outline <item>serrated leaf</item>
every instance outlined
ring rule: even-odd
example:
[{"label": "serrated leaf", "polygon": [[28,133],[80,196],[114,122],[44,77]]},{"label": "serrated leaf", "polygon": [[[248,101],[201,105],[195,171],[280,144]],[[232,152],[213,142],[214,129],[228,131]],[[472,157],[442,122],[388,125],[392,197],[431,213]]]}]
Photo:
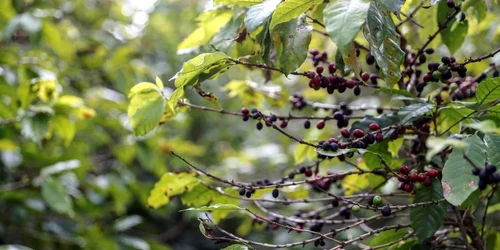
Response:
[{"label": "serrated leaf", "polygon": [[232,204],[212,204],[214,205],[200,207],[198,208],[191,208],[180,210],[180,212],[191,211],[211,211],[230,210],[244,210],[244,208],[242,208],[236,205]]},{"label": "serrated leaf", "polygon": [[278,24],[287,22],[298,17],[305,12],[310,8],[315,5],[323,2],[323,0],[310,0],[306,1],[300,0],[288,0],[280,3],[277,7],[275,11],[273,12],[270,24],[270,29],[272,29]]},{"label": "serrated leaf", "polygon": [[368,42],[369,42],[371,54],[375,57],[377,64],[381,69],[386,81],[387,85],[391,87],[394,86],[401,77],[401,73],[400,66],[403,61],[405,53],[400,49],[400,40],[399,36],[396,32],[394,22],[388,13],[381,11],[377,4],[371,4],[368,12],[366,24],[364,28],[364,35]]},{"label": "serrated leaf", "polygon": [[[441,40],[448,48],[453,55],[462,45],[464,41],[468,31],[468,20],[460,21],[462,22],[457,22],[456,19],[452,19],[447,25],[440,33]],[[448,7],[446,1],[441,1],[438,5],[437,12],[438,10],[437,16],[437,20],[439,24],[443,24],[449,15],[453,13],[454,9]]]},{"label": "serrated leaf", "polygon": [[473,167],[470,162],[464,159],[464,154],[478,167],[483,166],[486,159],[485,150],[485,146],[482,140],[476,135],[472,135],[464,141],[469,145],[464,149],[454,148],[452,152],[448,158],[442,171],[443,176],[442,181],[444,196],[448,202],[456,206],[461,205],[477,188],[478,177],[473,175],[471,171]]},{"label": "serrated leaf", "polygon": [[277,7],[281,0],[268,0],[253,6],[248,9],[244,21],[245,25],[247,29],[250,33],[265,22],[271,15]]},{"label": "serrated leaf", "polygon": [[412,104],[408,106],[403,107],[398,113],[399,117],[402,118],[401,123],[402,124],[407,124],[407,123],[419,118],[424,115],[435,107],[433,104],[425,103],[419,103],[415,104]]},{"label": "serrated leaf", "polygon": [[227,59],[230,58],[225,54],[221,52],[215,52],[213,53],[203,53],[189,60],[183,64],[183,68],[173,77],[169,80],[175,79],[175,85],[177,88],[187,86],[191,86],[210,78],[229,66],[235,64]]},{"label": "serrated leaf", "polygon": [[192,190],[195,186],[199,184],[200,180],[196,176],[195,172],[182,172],[174,173],[171,172],[164,174],[151,191],[147,201],[148,205],[153,208],[157,208],[161,206],[166,205],[174,196],[182,194],[187,191]]},{"label": "serrated leaf", "polygon": [[312,26],[307,24],[305,20],[305,16],[298,19],[294,19],[286,23],[279,24],[275,29],[279,31],[279,37],[283,45],[283,49],[284,53],[279,57],[279,64],[281,69],[287,74],[295,70],[300,67],[307,57],[309,45],[311,38]]},{"label": "serrated leaf", "polygon": [[394,13],[398,18],[400,15],[400,11],[403,5],[405,4],[406,0],[380,0],[379,2],[387,9]]},{"label": "serrated leaf", "polygon": [[148,133],[158,126],[165,111],[166,100],[162,94],[159,90],[155,84],[155,90],[147,91],[142,91],[133,95],[130,101],[128,108],[128,115],[130,123],[135,135],[140,136],[146,135]]},{"label": "serrated leaf", "polygon": [[496,166],[500,167],[500,135],[491,134],[487,133],[483,138],[486,146],[486,150],[488,159],[488,162]]},{"label": "serrated leaf", "polygon": [[262,2],[264,0],[214,0],[215,5],[216,4],[231,5],[236,5],[240,6],[245,7],[251,6]]},{"label": "serrated leaf", "polygon": [[[425,206],[416,207],[410,209],[410,218],[412,226],[416,233],[416,234],[420,241],[422,241],[432,236],[439,229],[442,224],[443,219],[446,212],[445,206],[442,203]],[[417,191],[414,199],[413,203],[416,203],[430,201],[435,201],[443,198],[443,192],[441,184],[437,179],[434,179],[431,186],[422,188]]]},{"label": "serrated leaf", "polygon": [[467,143],[460,140],[454,139],[449,139],[433,137],[429,137],[426,142],[426,145],[429,149],[426,154],[426,159],[427,161],[431,161],[432,157],[437,154],[443,151],[446,147],[451,146],[454,148],[459,148],[464,149],[467,145]]},{"label": "serrated leaf", "polygon": [[497,78],[490,78],[485,80],[480,83],[476,90],[476,97],[477,101],[480,105],[489,103],[500,100],[500,77],[495,77]]},{"label": "serrated leaf", "polygon": [[370,0],[338,0],[333,2],[328,3],[323,12],[327,33],[343,54],[347,51],[349,51],[356,36],[365,22],[370,6]]},{"label": "serrated leaf", "polygon": [[65,214],[71,216],[74,214],[72,201],[70,197],[63,186],[56,180],[52,178],[47,178],[43,180],[41,186],[41,190],[42,196],[45,201],[50,208],[59,213]]}]

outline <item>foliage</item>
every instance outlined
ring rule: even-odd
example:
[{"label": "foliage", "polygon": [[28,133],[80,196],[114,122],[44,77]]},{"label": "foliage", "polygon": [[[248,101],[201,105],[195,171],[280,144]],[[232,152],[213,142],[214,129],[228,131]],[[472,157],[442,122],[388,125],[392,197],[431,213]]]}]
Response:
[{"label": "foliage", "polygon": [[496,246],[500,196],[497,191],[500,178],[500,96],[500,9],[497,1],[336,0],[332,1],[272,0],[210,0],[207,4],[194,1],[95,1],[6,1],[0,2],[0,249],[201,249],[320,248],[446,249],[465,245],[478,250]]}]

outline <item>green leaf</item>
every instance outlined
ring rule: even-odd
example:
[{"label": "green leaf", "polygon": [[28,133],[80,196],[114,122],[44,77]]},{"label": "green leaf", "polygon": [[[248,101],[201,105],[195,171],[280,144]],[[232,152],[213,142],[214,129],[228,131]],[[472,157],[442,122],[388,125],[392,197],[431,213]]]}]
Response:
[{"label": "green leaf", "polygon": [[272,18],[270,24],[270,29],[273,29],[276,25],[287,22],[298,17],[309,9],[313,6],[323,2],[323,0],[310,0],[306,1],[302,0],[288,0],[280,3],[272,15]]},{"label": "green leaf", "polygon": [[264,0],[214,0],[215,5],[216,4],[231,5],[236,5],[240,6],[245,7],[251,6],[262,2]]},{"label": "green leaf", "polygon": [[59,213],[66,214],[70,216],[74,214],[72,201],[70,197],[63,186],[56,180],[52,178],[47,178],[42,181],[41,187],[42,198],[46,201],[47,205],[55,211]]},{"label": "green leaf", "polygon": [[[447,25],[440,33],[441,38],[442,42],[446,45],[453,55],[462,45],[464,41],[468,31],[468,22],[467,20],[459,22],[456,21],[456,19],[452,19]],[[447,16],[451,15],[454,11],[454,9],[448,7],[445,1],[441,1],[438,5],[438,10],[437,19],[439,24],[443,24],[447,18]]]},{"label": "green leaf", "polygon": [[484,0],[465,0],[461,9],[464,13],[468,8],[473,7],[475,15],[479,23],[480,22],[486,17],[487,8],[486,4]]},{"label": "green leaf", "polygon": [[476,90],[476,98],[479,104],[487,104],[496,101],[500,100],[500,77],[495,77],[497,78],[490,78],[485,80],[480,83]]},{"label": "green leaf", "polygon": [[333,41],[344,55],[350,49],[352,43],[359,32],[366,19],[370,5],[370,0],[338,0],[333,2],[328,3],[323,12],[324,19],[327,32]]},{"label": "green leaf", "polygon": [[[442,223],[444,216],[446,212],[446,208],[444,204],[440,203],[426,206],[422,206],[411,208],[410,213],[410,218],[412,226],[416,233],[416,234],[420,241],[422,241],[432,236],[440,227]],[[443,192],[441,184],[437,179],[433,179],[432,186],[422,188],[417,191],[413,202],[415,203],[438,200],[443,198]]]},{"label": "green leaf", "polygon": [[24,137],[29,139],[35,142],[39,142],[41,140],[45,137],[47,133],[49,128],[50,114],[41,112],[31,116],[24,117],[21,121],[21,133]]},{"label": "green leaf", "polygon": [[294,150],[293,157],[294,155],[294,160],[295,164],[299,164],[305,161],[306,158],[308,154],[308,152],[311,148],[311,147],[305,144],[298,144]]},{"label": "green leaf", "polygon": [[76,132],[76,128],[74,123],[66,116],[56,115],[51,121],[52,128],[55,132],[57,134],[61,136],[65,141],[64,145],[67,147],[70,145],[73,139]]},{"label": "green leaf", "polygon": [[378,1],[383,5],[383,7],[389,10],[399,17],[400,15],[400,11],[406,0],[382,0]]},{"label": "green leaf", "polygon": [[166,204],[175,196],[183,193],[193,189],[197,185],[199,184],[200,180],[196,177],[194,172],[180,172],[174,173],[171,172],[164,174],[151,191],[147,201],[148,205],[153,208],[157,208]]},{"label": "green leaf", "polygon": [[486,146],[486,151],[488,159],[488,162],[496,166],[500,167],[500,135],[491,134],[487,133],[483,138]]},{"label": "green leaf", "polygon": [[253,31],[267,20],[271,15],[277,7],[281,0],[268,0],[253,6],[248,9],[244,22],[247,29],[250,33]]},{"label": "green leaf", "polygon": [[372,239],[369,243],[370,246],[376,246],[388,243],[399,240],[407,234],[408,234],[408,230],[406,229],[401,229],[395,230],[397,229],[391,229],[393,230],[384,231],[380,233]]},{"label": "green leaf", "polygon": [[408,106],[403,107],[398,113],[399,117],[402,118],[401,123],[402,124],[407,124],[407,123],[419,118],[424,115],[435,107],[433,104],[425,103],[418,103],[416,104],[412,104]]},{"label": "green leaf", "polygon": [[275,30],[279,30],[279,36],[281,41],[283,45],[283,49],[284,53],[279,57],[279,64],[281,69],[287,74],[297,69],[304,61],[307,57],[308,48],[311,38],[312,26],[308,25],[305,20],[305,16],[300,17],[302,18],[292,20],[289,22],[278,25]]},{"label": "green leaf", "polygon": [[172,78],[169,80],[175,79],[175,85],[177,88],[185,86],[191,86],[210,78],[218,74],[221,70],[225,69],[229,66],[235,64],[227,59],[230,58],[225,54],[221,52],[216,52],[214,53],[203,53],[189,60],[183,64],[183,68]]},{"label": "green leaf", "polygon": [[181,195],[181,201],[183,205],[190,206],[197,206],[197,207],[206,205],[216,197],[220,195],[219,193],[206,187],[205,185],[196,185],[193,189]]},{"label": "green leaf", "polygon": [[244,208],[242,208],[236,205],[232,204],[212,204],[214,205],[200,207],[198,208],[191,208],[180,210],[180,212],[189,211],[211,211],[230,210],[244,210]]},{"label": "green leaf", "polygon": [[449,139],[433,137],[429,137],[426,142],[426,145],[429,149],[426,154],[426,159],[427,161],[431,161],[432,157],[437,154],[442,152],[446,147],[451,146],[454,148],[458,148],[465,149],[467,145],[468,144],[460,140],[454,139]]},{"label": "green leaf", "polygon": [[471,171],[473,167],[470,162],[464,159],[464,154],[478,167],[483,166],[486,159],[485,152],[485,146],[482,140],[476,135],[472,135],[464,141],[469,145],[465,149],[455,148],[453,150],[445,164],[442,173],[443,174],[442,183],[444,194],[447,201],[456,206],[461,205],[477,188],[478,177],[473,175]]},{"label": "green leaf", "polygon": [[469,127],[484,133],[495,133],[500,134],[500,129],[498,128],[497,127],[494,121],[490,120],[485,120],[478,122],[469,124],[465,124],[464,127]]},{"label": "green leaf", "polygon": [[[137,85],[148,84],[155,86],[154,89],[146,87],[142,88],[138,87],[134,90],[133,87],[128,96],[132,96],[128,108],[128,116],[135,135],[140,136],[145,135],[157,127],[160,122],[165,111],[165,107],[166,101],[160,89],[155,85],[151,83],[141,83]],[[140,91],[136,90],[141,89]]]},{"label": "green leaf", "polygon": [[234,244],[236,245],[232,245],[222,249],[220,250],[246,250],[253,249],[248,246],[240,244]]},{"label": "green leaf", "polygon": [[371,4],[367,17],[367,22],[364,28],[364,35],[368,42],[369,42],[371,54],[375,57],[377,64],[381,69],[386,81],[387,85],[391,87],[394,86],[401,77],[401,73],[400,66],[403,61],[405,53],[400,49],[400,39],[395,30],[395,26],[393,21],[389,14],[380,10],[377,4]]},{"label": "green leaf", "polygon": [[367,148],[367,152],[363,155],[363,160],[368,168],[370,169],[374,169],[385,168],[385,166],[381,161],[381,159],[385,160],[388,165],[390,166],[392,160],[392,156],[390,152],[388,150],[388,140],[384,140],[371,145]]},{"label": "green leaf", "polygon": [[328,156],[333,157],[337,156],[351,152],[357,152],[361,154],[363,154],[367,151],[363,149],[350,148],[352,149],[338,149],[338,150],[334,152],[332,151],[328,151],[324,150],[321,148],[317,148],[316,151],[319,154]]},{"label": "green leaf", "polygon": [[390,152],[392,156],[393,157],[397,157],[402,146],[404,140],[405,139],[401,137],[394,140],[392,140],[388,141],[388,152]]}]

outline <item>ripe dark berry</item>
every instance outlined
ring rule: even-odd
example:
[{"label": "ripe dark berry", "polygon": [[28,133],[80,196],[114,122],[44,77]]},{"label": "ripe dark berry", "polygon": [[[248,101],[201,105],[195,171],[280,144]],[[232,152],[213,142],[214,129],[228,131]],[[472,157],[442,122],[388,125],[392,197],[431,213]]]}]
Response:
[{"label": "ripe dark berry", "polygon": [[308,120],[307,119],[304,123],[304,127],[305,129],[309,129],[311,125],[310,121]]},{"label": "ripe dark berry", "polygon": [[347,103],[345,102],[341,102],[338,104],[341,110],[346,110],[347,108]]},{"label": "ripe dark berry", "polygon": [[360,138],[364,136],[364,131],[360,129],[355,129],[353,132],[353,136],[356,138]]},{"label": "ripe dark berry", "polygon": [[331,203],[333,207],[338,207],[339,205],[339,203],[338,198],[337,200],[336,198],[332,200]]},{"label": "ripe dark berry", "polygon": [[275,198],[277,198],[279,195],[279,190],[278,189],[274,189],[272,192],[272,196]]},{"label": "ripe dark berry", "polygon": [[248,190],[247,190],[245,194],[246,198],[250,198],[252,194],[252,191]]},{"label": "ripe dark berry", "polygon": [[387,205],[383,207],[381,211],[382,215],[385,216],[390,216],[391,214],[391,209],[389,205]]},{"label": "ripe dark berry", "polygon": [[258,110],[256,108],[252,108],[251,113],[253,114],[258,113]]},{"label": "ripe dark berry", "polygon": [[295,175],[295,172],[291,172],[288,174],[288,178],[290,179],[294,179]]},{"label": "ripe dark berry", "polygon": [[346,87],[350,89],[354,88],[356,86],[356,82],[353,80],[347,80],[345,84]]},{"label": "ripe dark berry", "polygon": [[495,166],[491,164],[487,164],[485,168],[486,173],[490,174],[490,175],[496,172],[497,169],[496,166]]},{"label": "ripe dark berry", "polygon": [[259,131],[260,130],[263,128],[263,124],[259,121],[256,125],[256,127]]},{"label": "ripe dark berry", "polygon": [[449,63],[451,62],[449,57],[445,56],[444,55],[441,59],[442,63],[446,64],[447,65],[451,64]]},{"label": "ripe dark berry", "polygon": [[494,70],[493,74],[491,75],[494,77],[499,77],[500,75],[500,71],[498,70]]},{"label": "ripe dark berry", "polygon": [[489,176],[489,175],[486,171],[485,169],[481,169],[479,173],[479,178],[480,180],[487,181]]},{"label": "ripe dark berry", "polygon": [[399,170],[400,172],[401,173],[405,175],[409,174],[410,172],[410,168],[408,166],[404,165],[402,165]]},{"label": "ripe dark berry", "polygon": [[375,123],[371,123],[369,126],[369,127],[371,131],[376,131],[380,129],[380,128],[379,124]]},{"label": "ripe dark berry", "polygon": [[317,66],[316,68],[316,72],[319,74],[322,74],[324,70],[323,66]]},{"label": "ripe dark berry", "polygon": [[344,114],[340,111],[338,111],[334,113],[333,118],[338,121],[343,120],[344,120]]},{"label": "ripe dark berry", "polygon": [[377,142],[381,142],[383,139],[383,134],[381,133],[377,133],[375,137],[375,139]]},{"label": "ripe dark berry", "polygon": [[316,124],[317,129],[321,129],[320,130],[324,128],[325,124],[325,122],[323,121],[321,121]]},{"label": "ripe dark berry", "polygon": [[299,169],[299,173],[304,174],[306,172],[306,168],[304,167],[300,167]]},{"label": "ripe dark berry", "polygon": [[432,62],[434,63],[429,63],[428,65],[428,69],[429,71],[433,71],[437,70],[440,64],[438,63]]},{"label": "ripe dark berry", "polygon": [[487,182],[485,181],[480,179],[478,183],[478,188],[481,190],[485,190],[487,186]]},{"label": "ripe dark berry", "polygon": [[377,113],[380,114],[382,114],[384,110],[383,109],[382,107],[378,107],[377,109]]},{"label": "ripe dark berry", "polygon": [[312,175],[312,170],[310,168],[306,168],[304,173],[306,177],[311,177]]},{"label": "ripe dark berry", "polygon": [[330,63],[328,66],[329,73],[332,74],[336,72],[336,70],[335,63]]},{"label": "ripe dark berry", "polygon": [[433,178],[438,176],[438,171],[434,169],[431,169],[427,171],[427,175],[432,178]]},{"label": "ripe dark berry", "polygon": [[480,169],[478,168],[473,168],[472,170],[472,174],[476,176],[478,176],[480,172]]},{"label": "ripe dark berry", "polygon": [[319,54],[319,51],[316,49],[311,49],[309,52],[310,54],[314,56]]},{"label": "ripe dark berry", "polygon": [[382,199],[381,197],[377,195],[378,196],[374,196],[372,200],[372,204],[375,206],[380,206],[382,203]]},{"label": "ripe dark berry", "polygon": [[330,145],[330,150],[335,151],[339,150],[338,149],[338,144],[336,143],[332,143],[328,145]]},{"label": "ripe dark berry", "polygon": [[340,131],[342,136],[346,138],[349,138],[350,136],[350,131],[346,128],[344,128]]},{"label": "ripe dark berry", "polygon": [[426,50],[425,48],[425,53],[429,54],[433,54],[434,53],[434,49],[432,48],[427,48]]},{"label": "ripe dark berry", "polygon": [[361,75],[361,79],[366,82],[367,81],[370,79],[370,74],[366,72],[363,72]]},{"label": "ripe dark berry", "polygon": [[432,185],[432,181],[430,177],[428,176],[426,176],[425,181],[424,179],[423,184],[426,186],[430,186]]},{"label": "ripe dark berry", "polygon": [[403,188],[404,188],[404,191],[409,192],[413,191],[413,185],[410,183],[406,183]]},{"label": "ripe dark berry", "polygon": [[426,58],[425,54],[421,54],[419,57],[419,63],[422,64],[426,62]]},{"label": "ripe dark berry", "polygon": [[366,62],[368,65],[372,65],[375,61],[375,57],[371,54],[369,52],[366,56]]},{"label": "ripe dark berry", "polygon": [[239,191],[239,195],[241,196],[245,195],[246,191],[245,188],[241,188]]},{"label": "ripe dark berry", "polygon": [[453,0],[447,0],[447,2],[446,2],[448,7],[450,8],[454,8],[455,6],[455,4]]},{"label": "ripe dark berry", "polygon": [[249,120],[249,116],[243,116],[242,120],[244,121],[248,121]]},{"label": "ripe dark berry", "polygon": [[360,206],[358,205],[353,205],[352,208],[351,208],[354,213],[358,213],[360,210]]},{"label": "ripe dark berry", "polygon": [[241,109],[241,113],[245,116],[246,116],[250,113],[249,112],[248,108],[244,107]]},{"label": "ripe dark berry", "polygon": [[353,91],[353,92],[355,96],[359,96],[361,93],[361,88],[358,86],[356,86]]},{"label": "ripe dark berry", "polygon": [[417,179],[419,182],[423,182],[425,181],[427,176],[426,175],[425,173],[420,173],[417,175]]},{"label": "ripe dark berry", "polygon": [[375,141],[376,140],[374,134],[371,133],[367,134],[367,135],[364,141],[368,144],[373,144]]},{"label": "ripe dark berry", "polygon": [[413,182],[419,181],[418,180],[418,174],[416,173],[410,173],[409,176],[409,180]]},{"label": "ripe dark berry", "polygon": [[495,184],[496,184],[500,183],[500,173],[495,173],[493,176],[493,180]]},{"label": "ripe dark berry", "polygon": [[452,78],[452,73],[448,70],[447,70],[443,72],[441,76],[441,79],[446,80],[448,80]]},{"label": "ripe dark berry", "polygon": [[286,128],[287,126],[287,121],[282,121],[280,124],[280,128]]},{"label": "ripe dark berry", "polygon": [[427,73],[427,74],[424,75],[423,78],[424,83],[430,82],[432,79],[432,74]]}]

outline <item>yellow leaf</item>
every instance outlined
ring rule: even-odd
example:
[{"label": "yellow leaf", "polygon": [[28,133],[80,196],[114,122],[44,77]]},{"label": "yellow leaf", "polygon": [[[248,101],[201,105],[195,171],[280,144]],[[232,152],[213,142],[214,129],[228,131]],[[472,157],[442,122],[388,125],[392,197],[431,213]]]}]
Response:
[{"label": "yellow leaf", "polygon": [[159,77],[156,77],[156,83],[159,89],[163,89],[164,87],[164,85],[162,81]]},{"label": "yellow leaf", "polygon": [[158,91],[158,86],[150,82],[140,82],[130,89],[128,96],[128,98],[132,98],[135,95],[139,93],[145,93],[151,91]]},{"label": "yellow leaf", "polygon": [[17,147],[14,142],[8,139],[0,139],[0,151],[11,151],[16,150]]},{"label": "yellow leaf", "polygon": [[224,10],[218,9],[219,10],[210,11],[203,14],[204,15],[197,19],[200,20],[199,27],[194,31],[178,45],[178,50],[188,49],[195,47],[208,43],[219,30],[229,22],[232,16],[232,11],[228,9]]},{"label": "yellow leaf", "polygon": [[166,205],[174,196],[182,194],[187,191],[192,190],[195,186],[199,184],[200,180],[196,176],[195,172],[184,172],[174,173],[171,172],[164,174],[151,191],[147,201],[148,205],[153,208],[157,208],[161,206]]}]

